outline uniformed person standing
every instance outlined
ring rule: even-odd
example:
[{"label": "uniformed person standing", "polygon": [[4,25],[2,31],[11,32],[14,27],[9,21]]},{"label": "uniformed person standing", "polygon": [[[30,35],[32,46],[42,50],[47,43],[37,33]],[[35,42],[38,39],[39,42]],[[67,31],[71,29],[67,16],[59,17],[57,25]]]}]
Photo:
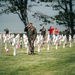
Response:
[{"label": "uniformed person standing", "polygon": [[46,39],[46,30],[44,26],[43,25],[41,29],[40,29],[42,37],[43,37],[42,43],[40,47],[43,47],[44,44]]},{"label": "uniformed person standing", "polygon": [[36,38],[37,34],[37,30],[36,29],[32,24],[33,23],[29,23],[26,27],[25,30],[27,33],[28,40],[29,44],[29,49],[30,53],[28,54],[34,54],[34,42]]}]

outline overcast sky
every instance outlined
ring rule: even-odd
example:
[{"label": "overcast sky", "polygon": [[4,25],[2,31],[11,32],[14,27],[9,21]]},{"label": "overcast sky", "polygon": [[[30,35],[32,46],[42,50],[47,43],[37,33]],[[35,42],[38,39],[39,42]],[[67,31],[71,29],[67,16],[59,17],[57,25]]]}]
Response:
[{"label": "overcast sky", "polygon": [[[7,28],[11,31],[9,32],[24,32],[24,25],[19,18],[18,15],[10,13],[9,15],[6,14],[0,15],[0,32],[4,32],[4,29]],[[38,19],[32,17],[33,12],[38,12],[43,13],[50,16],[53,16],[59,12],[55,11],[52,11],[54,10],[50,7],[43,7],[47,4],[46,3],[42,3],[42,6],[40,6],[40,4],[37,6],[35,6],[31,8],[32,12],[29,12],[28,10],[28,18],[30,23],[31,21],[36,28],[37,28],[37,31],[38,33],[41,27],[40,25],[42,22],[43,21],[39,21]],[[52,24],[45,25],[46,30],[47,29],[51,26],[55,28],[57,27],[59,31],[61,31],[65,30],[65,27],[57,25],[56,26],[56,22],[55,22]]]}]

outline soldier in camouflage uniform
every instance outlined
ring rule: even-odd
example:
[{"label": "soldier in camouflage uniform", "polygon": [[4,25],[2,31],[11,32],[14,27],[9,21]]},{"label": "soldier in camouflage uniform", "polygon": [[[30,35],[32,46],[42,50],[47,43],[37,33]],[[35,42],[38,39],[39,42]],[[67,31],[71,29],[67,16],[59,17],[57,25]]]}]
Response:
[{"label": "soldier in camouflage uniform", "polygon": [[30,54],[34,54],[34,42],[36,38],[37,34],[36,28],[31,24],[33,23],[29,23],[26,27],[25,30],[27,33],[27,34],[29,45]]}]

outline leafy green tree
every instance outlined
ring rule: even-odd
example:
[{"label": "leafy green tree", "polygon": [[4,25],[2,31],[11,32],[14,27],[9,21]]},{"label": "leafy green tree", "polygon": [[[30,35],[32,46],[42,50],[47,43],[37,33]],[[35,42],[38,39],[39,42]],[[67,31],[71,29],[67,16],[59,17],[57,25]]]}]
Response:
[{"label": "leafy green tree", "polygon": [[[0,14],[6,13],[7,14],[11,13],[16,14],[18,14],[19,17],[24,24],[26,26],[28,22],[27,13],[27,6],[28,0],[4,0],[0,0],[0,7],[3,9],[0,11]],[[5,3],[6,4],[2,4],[2,1]],[[3,7],[4,8],[2,8],[2,7]]]},{"label": "leafy green tree", "polygon": [[74,31],[75,21],[75,12],[74,7],[75,3],[74,5],[75,1],[75,0],[57,0],[57,4],[53,5],[53,8],[56,10],[60,10],[58,15],[55,16],[56,20],[56,22],[60,25],[64,25],[70,29],[70,32],[73,36]]},{"label": "leafy green tree", "polygon": [[[49,16],[42,13],[35,13],[34,16],[37,15],[38,15],[40,19],[43,19],[43,22],[50,23],[51,23],[53,22],[47,19],[48,18],[49,18],[53,20],[53,21],[56,20],[56,22],[58,25],[62,25],[69,28],[70,30],[70,34],[72,34],[72,38],[74,33],[75,19],[75,9],[74,11],[75,0],[41,0],[39,1],[48,2],[52,2],[52,5],[51,6],[52,6],[54,10],[59,11],[58,15],[57,15],[54,17]],[[45,5],[48,7],[51,7],[49,5]]]}]

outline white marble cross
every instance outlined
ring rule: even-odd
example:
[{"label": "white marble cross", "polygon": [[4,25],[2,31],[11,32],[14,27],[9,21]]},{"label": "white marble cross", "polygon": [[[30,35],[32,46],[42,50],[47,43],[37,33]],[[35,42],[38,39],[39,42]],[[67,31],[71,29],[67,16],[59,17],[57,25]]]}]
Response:
[{"label": "white marble cross", "polygon": [[16,41],[17,43],[16,38],[13,38],[13,43],[14,47],[13,52],[13,56],[16,56]]},{"label": "white marble cross", "polygon": [[59,43],[59,35],[58,35],[56,36],[55,37],[55,41],[56,49],[58,49]]},{"label": "white marble cross", "polygon": [[67,41],[66,35],[64,35],[63,38],[63,48],[65,48]]},{"label": "white marble cross", "polygon": [[43,35],[41,35],[40,42],[41,40],[41,45],[39,46],[43,46],[44,40]]},{"label": "white marble cross", "polygon": [[70,34],[69,37],[69,41],[70,45],[68,46],[72,47],[72,39]]},{"label": "white marble cross", "polygon": [[56,41],[54,40],[56,40],[56,36],[54,35],[53,34],[53,38],[54,46]]},{"label": "white marble cross", "polygon": [[38,48],[38,52],[40,52],[41,40],[42,40],[41,37],[42,37],[40,33],[38,36],[37,34],[37,40]]},{"label": "white marble cross", "polygon": [[27,35],[23,34],[23,36],[25,47],[27,50],[27,52],[25,53],[30,54],[29,46],[28,39]]},{"label": "white marble cross", "polygon": [[50,35],[48,31],[47,39],[48,47],[47,45],[47,50],[50,50],[51,42]]}]

